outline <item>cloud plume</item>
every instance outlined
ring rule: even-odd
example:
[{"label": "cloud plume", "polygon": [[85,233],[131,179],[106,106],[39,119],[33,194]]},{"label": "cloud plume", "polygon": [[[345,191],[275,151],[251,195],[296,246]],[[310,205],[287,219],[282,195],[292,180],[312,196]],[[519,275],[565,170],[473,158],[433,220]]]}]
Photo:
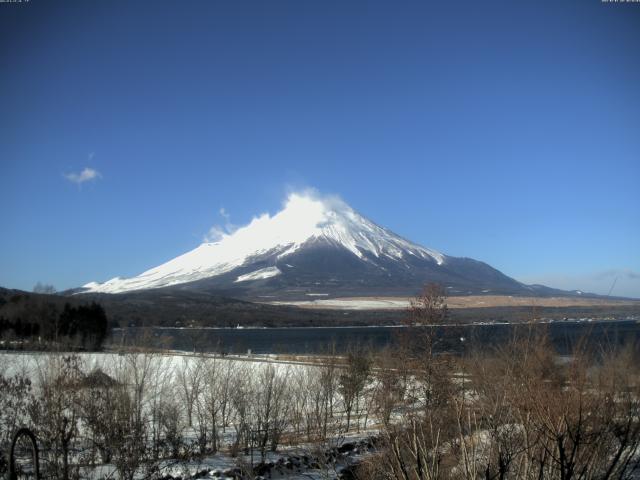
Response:
[{"label": "cloud plume", "polygon": [[226,236],[232,234],[237,228],[237,226],[231,223],[231,217],[224,207],[220,207],[218,214],[224,219],[224,225],[217,224],[212,226],[202,240],[207,243],[210,243],[219,241]]}]

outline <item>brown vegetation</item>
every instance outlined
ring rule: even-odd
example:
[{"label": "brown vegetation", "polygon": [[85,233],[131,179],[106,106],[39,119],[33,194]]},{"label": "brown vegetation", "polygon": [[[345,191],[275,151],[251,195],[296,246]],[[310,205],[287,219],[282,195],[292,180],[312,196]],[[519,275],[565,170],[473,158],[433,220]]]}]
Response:
[{"label": "brown vegetation", "polygon": [[412,359],[415,374],[425,391],[415,399],[421,399],[420,406],[404,413],[397,422],[384,429],[385,448],[363,467],[363,478],[418,480],[427,479],[614,479],[631,478],[640,466],[640,359],[637,350],[631,347],[617,352],[589,352],[579,348],[566,362],[560,362],[549,345],[543,327],[523,327],[510,343],[491,352],[473,351],[461,358],[435,358],[426,351]]}]

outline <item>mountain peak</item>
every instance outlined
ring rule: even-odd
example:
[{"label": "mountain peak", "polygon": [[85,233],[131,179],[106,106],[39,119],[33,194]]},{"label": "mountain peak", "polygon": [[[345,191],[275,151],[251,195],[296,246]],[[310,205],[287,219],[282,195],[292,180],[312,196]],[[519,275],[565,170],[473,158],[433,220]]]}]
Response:
[{"label": "mountain peak", "polygon": [[115,278],[104,283],[92,282],[84,286],[85,291],[115,293],[132,290],[170,286],[217,276],[251,265],[259,258],[261,262],[260,274],[242,273],[237,277],[237,281],[271,278],[282,273],[275,265],[286,257],[310,245],[324,244],[348,251],[363,262],[371,262],[382,257],[398,261],[412,257],[440,265],[444,263],[446,258],[443,254],[408,241],[365,218],[336,196],[323,196],[314,192],[291,193],[284,204],[283,209],[274,215],[266,213],[254,218],[249,224],[223,236],[217,241],[203,243],[193,250],[155,268],[146,271],[135,277],[125,279]]}]

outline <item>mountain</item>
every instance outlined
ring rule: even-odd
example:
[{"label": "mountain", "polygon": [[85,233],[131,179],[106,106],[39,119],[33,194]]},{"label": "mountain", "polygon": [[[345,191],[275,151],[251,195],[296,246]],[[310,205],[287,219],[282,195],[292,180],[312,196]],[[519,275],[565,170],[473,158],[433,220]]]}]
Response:
[{"label": "mountain", "polygon": [[507,276],[483,262],[467,258],[452,257],[409,241],[365,218],[339,199],[309,194],[291,194],[281,212],[274,215],[264,214],[232,233],[224,235],[217,241],[204,243],[193,250],[131,278],[117,277],[103,283],[91,282],[78,291],[89,293],[119,293],[168,287],[258,299],[285,299],[364,295],[400,295],[415,294],[426,282],[437,282],[445,285],[451,295],[476,294],[556,294],[560,291],[540,286],[527,286]]}]

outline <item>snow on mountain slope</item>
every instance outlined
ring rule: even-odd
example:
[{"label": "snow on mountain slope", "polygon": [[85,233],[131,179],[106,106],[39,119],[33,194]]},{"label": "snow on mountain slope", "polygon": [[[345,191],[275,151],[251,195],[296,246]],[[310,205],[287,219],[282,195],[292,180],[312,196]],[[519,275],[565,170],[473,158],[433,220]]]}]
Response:
[{"label": "snow on mountain slope", "polygon": [[[288,198],[283,209],[275,215],[264,214],[254,219],[247,225],[213,243],[204,243],[193,250],[131,278],[115,278],[103,283],[92,282],[84,285],[85,292],[117,293],[134,290],[164,287],[199,280],[224,274],[244,265],[250,265],[255,259],[268,254],[273,255],[279,260],[298,251],[307,243],[320,240],[344,248],[366,263],[369,256],[400,260],[412,256],[441,265],[446,262],[446,256],[438,252],[412,243],[377,225],[356,212],[344,202],[334,197],[322,197],[312,194],[292,194]],[[268,278],[279,274],[280,270],[273,266],[238,276],[236,282]]]},{"label": "snow on mountain slope", "polygon": [[253,280],[256,280],[270,278],[282,274],[278,267],[269,267],[261,269],[242,275],[238,276],[234,283],[236,283]]}]

